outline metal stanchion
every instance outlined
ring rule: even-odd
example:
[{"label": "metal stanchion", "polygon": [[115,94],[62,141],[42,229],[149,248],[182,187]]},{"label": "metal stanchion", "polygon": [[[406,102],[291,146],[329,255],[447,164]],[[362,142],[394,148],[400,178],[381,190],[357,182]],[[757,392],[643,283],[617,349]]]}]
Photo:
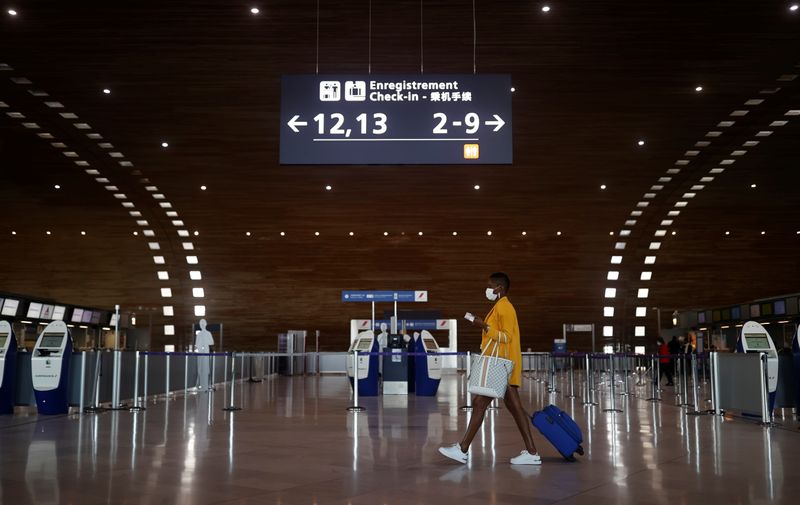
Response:
[{"label": "metal stanchion", "polygon": [[698,391],[699,387],[697,371],[698,362],[696,353],[691,355],[692,369],[692,385],[694,406],[694,410],[687,414],[694,415],[702,415],[710,413],[710,411],[700,410],[699,406],[700,400],[699,402]]},{"label": "metal stanchion", "polygon": [[761,389],[761,425],[769,427],[772,426],[771,417],[769,410],[767,369],[767,353],[760,353],[760,383]]},{"label": "metal stanchion", "polygon": [[[259,378],[254,378],[253,373],[254,361],[251,355],[250,361],[248,382],[251,383],[259,383],[263,381]],[[262,357],[262,361],[263,363],[263,359]]]},{"label": "metal stanchion", "polygon": [[134,377],[135,381],[134,386],[134,404],[129,410],[134,412],[136,411],[145,410],[145,408],[142,404],[140,400],[139,393],[139,385],[140,355],[140,351],[136,351],[135,356],[135,372]]},{"label": "metal stanchion", "polygon": [[367,409],[363,407],[359,406],[358,402],[359,396],[358,389],[359,391],[358,362],[358,351],[354,349],[353,354],[353,397],[354,401],[353,405],[348,407],[347,410],[351,412],[361,412]]},{"label": "metal stanchion", "polygon": [[231,377],[230,400],[229,405],[222,410],[227,411],[237,411],[242,409],[234,405],[234,398],[236,377],[235,366],[235,357],[232,352],[230,355],[231,361]]},{"label": "metal stanchion", "polygon": [[574,355],[570,353],[569,360],[569,393],[568,398],[576,398],[574,386],[574,369],[575,365],[574,360]]},{"label": "metal stanchion", "polygon": [[616,397],[615,376],[614,355],[609,355],[610,361],[610,384],[611,388],[610,392],[611,402],[611,407],[608,409],[604,409],[604,412],[622,412],[622,410],[616,408]]},{"label": "metal stanchion", "polygon": [[630,358],[627,356],[623,356],[622,361],[623,359],[624,369],[621,373],[623,380],[623,392],[620,394],[623,396],[630,396],[629,385],[629,380],[628,373],[630,369],[629,362]]},{"label": "metal stanchion", "polygon": [[548,364],[549,378],[547,382],[547,390],[549,393],[553,393],[557,392],[556,385],[556,373],[555,358],[551,353],[548,357]]},{"label": "metal stanchion", "polygon": [[719,389],[720,385],[719,374],[719,357],[717,352],[713,352],[711,355],[711,379],[712,401],[712,407],[715,415],[719,416],[724,415],[719,403],[720,399],[720,393]]},{"label": "metal stanchion", "polygon": [[79,407],[79,412],[82,413],[84,412],[85,404],[85,384],[86,362],[86,352],[84,351],[81,356],[80,386]]},{"label": "metal stanchion", "polygon": [[211,380],[209,384],[209,391],[214,390],[215,390],[215,369],[216,355],[212,355],[211,358]]},{"label": "metal stanchion", "polygon": [[166,363],[165,386],[165,396],[168,400],[170,396],[170,371],[171,357],[170,353],[166,353]]},{"label": "metal stanchion", "polygon": [[594,394],[592,389],[593,385],[592,383],[591,358],[589,352],[585,356],[585,362],[586,370],[585,379],[586,395],[583,402],[584,405],[595,406],[599,405],[594,401]]},{"label": "metal stanchion", "polygon": [[692,406],[689,402],[689,388],[688,381],[689,383],[686,355],[681,355],[680,362],[681,360],[681,370],[682,378],[681,395],[682,399],[681,406],[685,407]]},{"label": "metal stanchion", "polygon": [[661,402],[660,391],[660,359],[657,355],[653,355],[652,358],[653,363],[651,367],[652,372],[653,376],[651,383],[651,397],[646,399],[646,401],[657,402]]},{"label": "metal stanchion", "polygon": [[90,413],[99,413],[106,410],[100,405],[99,398],[99,384],[101,372],[101,360],[102,356],[99,351],[95,351],[94,355],[95,357],[95,365],[93,381],[92,398],[93,404],[85,408],[83,412]]},{"label": "metal stanchion", "polygon": [[143,403],[146,403],[148,395],[147,394],[148,390],[149,370],[149,354],[145,354],[144,369],[143,397]]},{"label": "metal stanchion", "polygon": [[188,390],[188,382],[189,358],[188,354],[185,354],[184,357],[185,358],[184,363],[184,395],[186,395]]},{"label": "metal stanchion", "polygon": [[467,350],[466,372],[465,376],[466,382],[466,386],[464,389],[466,393],[466,404],[460,407],[460,410],[465,411],[472,410],[471,399],[471,395],[468,389],[470,373],[471,373],[471,352]]}]

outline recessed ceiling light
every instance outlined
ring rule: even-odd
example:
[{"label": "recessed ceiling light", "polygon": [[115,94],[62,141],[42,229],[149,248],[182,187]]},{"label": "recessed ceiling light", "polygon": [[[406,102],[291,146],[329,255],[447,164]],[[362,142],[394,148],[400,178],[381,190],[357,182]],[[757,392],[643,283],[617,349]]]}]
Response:
[{"label": "recessed ceiling light", "polygon": [[280,236],[285,236],[285,232],[280,232]]},{"label": "recessed ceiling light", "polygon": [[646,143],[645,142],[644,140],[640,140],[636,143],[640,146],[642,146]]},{"label": "recessed ceiling light", "polygon": [[194,236],[198,236],[199,235],[199,231],[196,230],[193,232]]},{"label": "recessed ceiling light", "polygon": [[254,7],[250,9],[251,14],[256,15],[260,13],[260,9],[256,7]]},{"label": "recessed ceiling light", "polygon": [[354,236],[354,232],[350,231],[352,232],[349,232],[349,236],[352,236],[350,237]]},{"label": "recessed ceiling light", "polygon": [[17,16],[18,12],[16,10],[12,9],[9,9],[8,8],[7,13],[12,16]]},{"label": "recessed ceiling light", "polygon": [[54,187],[54,189],[61,189],[61,186],[59,184],[55,184]]},{"label": "recessed ceiling light", "polygon": [[789,7],[790,12],[791,11],[794,12],[798,11],[799,8],[800,10],[800,5],[796,4],[794,4]]},{"label": "recessed ceiling light", "polygon": [[542,12],[548,13],[551,9],[551,7],[547,5],[546,5],[541,8]]},{"label": "recessed ceiling light", "polygon": [[761,234],[762,236],[766,234],[766,232],[765,231],[761,231]]},{"label": "recessed ceiling light", "polygon": [[105,94],[110,94],[111,92],[111,90],[107,88],[105,88],[101,91]]},{"label": "recessed ceiling light", "polygon": [[556,235],[559,236],[561,236],[562,232],[561,231],[557,231]]},{"label": "recessed ceiling light", "polygon": [[83,237],[84,235],[85,237],[86,233],[85,231],[81,231],[80,233]]},{"label": "recessed ceiling light", "polygon": [[384,232],[383,234],[384,236],[388,236],[389,235],[388,232]]},{"label": "recessed ceiling light", "polygon": [[251,237],[251,231],[250,233],[249,231],[244,234],[249,237],[250,235]]},{"label": "recessed ceiling light", "polygon": [[169,143],[167,142],[162,142],[161,145],[164,148],[169,147]]},{"label": "recessed ceiling light", "polygon": [[725,231],[725,235],[728,236],[730,235],[730,231]]},{"label": "recessed ceiling light", "polygon": [[318,236],[321,234],[318,232],[313,233],[316,235],[314,236]]},{"label": "recessed ceiling light", "polygon": [[699,85],[695,87],[695,91],[698,92],[702,92],[704,87]]},{"label": "recessed ceiling light", "polygon": [[474,189],[476,190],[480,190],[480,185],[476,184],[475,186],[474,184]]},{"label": "recessed ceiling light", "polygon": [[[16,231],[12,231],[11,233],[12,235],[16,235],[17,234]],[[798,231],[798,234],[800,234],[800,231]]]},{"label": "recessed ceiling light", "polygon": [[51,235],[51,231],[47,230],[49,231],[46,231],[47,236],[48,235]]},{"label": "recessed ceiling light", "polygon": [[419,232],[418,233],[419,236],[423,236],[423,232],[421,231]]},{"label": "recessed ceiling light", "polygon": [[492,231],[487,231],[487,235],[490,236],[492,235]]},{"label": "recessed ceiling light", "polygon": [[138,231],[134,231],[133,234],[134,236],[138,236]]},{"label": "recessed ceiling light", "polygon": [[452,233],[453,236],[457,236],[459,234],[455,231],[453,232]]},{"label": "recessed ceiling light", "polygon": [[756,188],[757,186],[758,185],[754,183],[749,186],[752,188]]},{"label": "recessed ceiling light", "polygon": [[677,233],[676,231],[672,231],[671,233],[674,237]]},{"label": "recessed ceiling light", "polygon": [[332,190],[332,186],[330,185],[326,185],[325,188],[327,191],[331,191]]},{"label": "recessed ceiling light", "polygon": [[510,90],[512,93],[516,91],[515,87],[511,87]]},{"label": "recessed ceiling light", "polygon": [[608,233],[610,234],[608,235],[613,236],[614,234],[614,232],[612,231]]},{"label": "recessed ceiling light", "polygon": [[604,184],[601,184],[600,187],[601,190],[604,190],[608,187]]},{"label": "recessed ceiling light", "polygon": [[203,192],[204,191],[207,189],[207,186],[203,185],[201,185],[200,188]]}]

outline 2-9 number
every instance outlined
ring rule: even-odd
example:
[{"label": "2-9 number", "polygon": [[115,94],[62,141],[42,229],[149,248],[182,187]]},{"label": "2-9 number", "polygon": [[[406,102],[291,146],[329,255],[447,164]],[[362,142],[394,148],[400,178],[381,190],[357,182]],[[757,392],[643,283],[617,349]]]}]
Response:
[{"label": "2-9 number", "polygon": [[[475,134],[479,129],[481,124],[479,114],[472,112],[466,114],[463,124],[467,127],[465,131],[468,134]],[[439,123],[434,127],[433,132],[435,134],[447,134],[448,132],[447,128],[445,128],[448,120],[447,115],[443,113],[434,113],[434,119],[438,119]],[[460,126],[460,121],[453,124]]]}]

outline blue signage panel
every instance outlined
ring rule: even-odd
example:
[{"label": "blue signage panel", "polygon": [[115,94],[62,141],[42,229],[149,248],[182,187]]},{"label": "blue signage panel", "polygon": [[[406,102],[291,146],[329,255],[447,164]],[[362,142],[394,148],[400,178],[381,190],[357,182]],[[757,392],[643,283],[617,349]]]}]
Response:
[{"label": "blue signage panel", "polygon": [[280,146],[280,163],[314,165],[331,164],[512,164],[511,76],[504,74],[474,75],[470,74],[374,75],[287,75],[282,78]]},{"label": "blue signage panel", "polygon": [[427,302],[427,291],[368,291],[346,290],[342,292],[342,302],[405,302]]}]

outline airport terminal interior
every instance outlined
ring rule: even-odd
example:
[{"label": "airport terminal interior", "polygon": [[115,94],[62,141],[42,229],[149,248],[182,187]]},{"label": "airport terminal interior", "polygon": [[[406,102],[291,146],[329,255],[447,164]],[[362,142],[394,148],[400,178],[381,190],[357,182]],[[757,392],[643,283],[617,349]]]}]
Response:
[{"label": "airport terminal interior", "polygon": [[343,505],[479,504],[794,503],[800,491],[800,367],[800,170],[800,3],[793,0],[734,1],[317,0],[60,2],[53,0],[11,0],[0,9],[0,504],[121,503]]}]

